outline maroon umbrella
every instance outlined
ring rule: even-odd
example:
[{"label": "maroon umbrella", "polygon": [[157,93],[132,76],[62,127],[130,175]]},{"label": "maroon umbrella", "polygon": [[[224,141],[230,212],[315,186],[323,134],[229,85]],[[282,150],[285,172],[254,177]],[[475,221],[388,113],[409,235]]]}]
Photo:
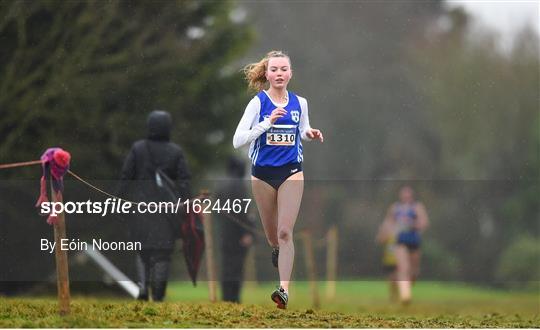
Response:
[{"label": "maroon umbrella", "polygon": [[[196,285],[196,280],[205,244],[204,239],[203,216],[199,207],[199,212],[195,212],[192,207],[183,207],[184,212],[180,226],[180,236],[182,240],[182,249],[190,277],[194,285]],[[175,202],[178,195],[175,183],[160,169],[156,169],[156,176],[161,179],[156,183],[163,195],[161,199]],[[169,220],[174,231],[178,230],[176,217],[170,217]],[[203,198],[208,196],[205,193],[196,198]]]},{"label": "maroon umbrella", "polygon": [[194,286],[196,285],[196,280],[205,245],[204,237],[203,218],[201,212],[194,212],[192,209],[186,212],[184,220],[181,225],[182,243],[182,247],[184,256],[190,277]]}]

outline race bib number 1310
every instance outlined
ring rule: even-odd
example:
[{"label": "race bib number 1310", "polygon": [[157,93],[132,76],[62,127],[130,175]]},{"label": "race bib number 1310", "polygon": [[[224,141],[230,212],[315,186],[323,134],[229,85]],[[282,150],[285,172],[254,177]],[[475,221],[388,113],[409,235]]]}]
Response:
[{"label": "race bib number 1310", "polygon": [[266,136],[266,144],[276,146],[295,146],[296,129],[296,125],[274,125],[267,131]]}]

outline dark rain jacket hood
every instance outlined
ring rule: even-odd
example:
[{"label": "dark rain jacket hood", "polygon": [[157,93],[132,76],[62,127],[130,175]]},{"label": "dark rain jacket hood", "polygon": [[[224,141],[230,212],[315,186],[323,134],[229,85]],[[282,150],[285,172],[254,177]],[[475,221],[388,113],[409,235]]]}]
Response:
[{"label": "dark rain jacket hood", "polygon": [[162,141],[169,141],[172,127],[172,121],[171,117],[169,113],[164,111],[154,111],[149,114],[147,121],[147,137],[149,140]]}]

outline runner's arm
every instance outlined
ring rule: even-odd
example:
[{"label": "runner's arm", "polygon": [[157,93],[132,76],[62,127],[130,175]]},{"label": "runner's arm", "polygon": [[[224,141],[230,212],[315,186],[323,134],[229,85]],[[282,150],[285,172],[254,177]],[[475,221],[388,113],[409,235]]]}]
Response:
[{"label": "runner's arm", "polygon": [[308,106],[307,101],[306,99],[302,97],[298,97],[300,104],[301,110],[300,123],[299,125],[300,135],[303,140],[311,141],[312,139],[307,136],[307,133],[311,128],[309,120]]},{"label": "runner's arm", "polygon": [[269,129],[272,125],[269,118],[265,118],[264,120],[258,123],[257,122],[260,112],[261,105],[258,97],[254,97],[248,104],[242,117],[236,129],[233,139],[233,145],[235,149],[252,142]]}]

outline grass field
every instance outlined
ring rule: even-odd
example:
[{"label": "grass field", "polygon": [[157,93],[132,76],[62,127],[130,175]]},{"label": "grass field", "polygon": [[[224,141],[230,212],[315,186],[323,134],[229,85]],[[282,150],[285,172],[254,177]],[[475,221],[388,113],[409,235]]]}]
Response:
[{"label": "grass field", "polygon": [[171,283],[166,303],[144,303],[123,299],[74,296],[72,300],[72,313],[65,317],[58,316],[55,297],[31,298],[0,298],[0,327],[173,327],[316,327],[433,327],[540,327],[540,292],[509,292],[485,289],[458,284],[421,282],[414,287],[414,303],[405,307],[389,303],[386,294],[386,284],[382,282],[354,281],[337,282],[337,297],[332,301],[326,301],[324,284],[320,285],[321,306],[317,309],[312,307],[308,283],[296,282],[291,289],[290,307],[287,311],[277,310],[268,297],[273,285],[247,283],[243,293],[243,304],[209,303],[206,283],[200,283],[196,289],[186,283]]}]

